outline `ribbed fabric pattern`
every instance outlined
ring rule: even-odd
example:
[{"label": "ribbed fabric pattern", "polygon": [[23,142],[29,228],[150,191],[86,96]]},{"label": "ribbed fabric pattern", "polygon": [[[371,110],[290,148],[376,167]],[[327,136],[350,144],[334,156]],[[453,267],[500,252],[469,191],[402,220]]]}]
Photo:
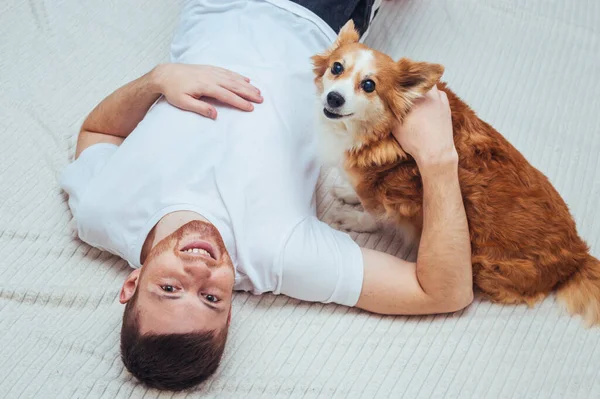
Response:
[{"label": "ribbed fabric pattern", "polygon": [[[155,63],[167,61],[169,43],[178,17],[179,3],[168,0],[142,1],[3,0],[0,4],[0,262],[0,396],[7,398],[142,398],[194,397],[243,398],[301,397],[344,398],[600,398],[600,329],[584,330],[579,320],[562,314],[551,297],[535,308],[493,305],[479,300],[459,314],[422,317],[384,317],[338,306],[304,303],[281,296],[236,294],[231,334],[222,366],[215,377],[193,392],[174,395],[146,389],[130,377],[119,360],[118,341],[122,308],[117,302],[118,289],[129,271],[124,262],[81,243],[75,237],[67,201],[56,180],[73,153],[76,133],[87,113],[106,95],[118,86],[148,71]],[[394,55],[443,63],[449,85],[502,133],[550,178],[567,201],[595,255],[600,257],[600,2],[593,0],[427,0],[397,0],[384,2],[366,41]],[[417,249],[405,244],[399,234],[353,235],[359,243],[413,259]],[[337,175],[326,171],[318,189],[318,210],[325,218],[334,201],[328,191]]]}]

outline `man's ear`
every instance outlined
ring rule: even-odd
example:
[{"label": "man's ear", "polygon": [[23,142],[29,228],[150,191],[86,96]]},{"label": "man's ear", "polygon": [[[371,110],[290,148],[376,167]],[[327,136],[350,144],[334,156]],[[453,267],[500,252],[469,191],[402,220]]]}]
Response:
[{"label": "man's ear", "polygon": [[360,38],[359,32],[356,29],[353,20],[350,19],[341,29],[336,40],[330,48],[323,53],[311,57],[314,67],[313,71],[318,78],[324,75],[329,63],[329,58],[334,51],[342,46],[358,42]]},{"label": "man's ear", "polygon": [[124,283],[121,289],[119,297],[119,303],[123,304],[127,303],[133,296],[135,292],[139,279],[139,275],[142,269],[137,269],[132,271],[127,278]]},{"label": "man's ear", "polygon": [[439,80],[444,72],[444,68],[442,65],[423,62],[415,62],[407,58],[403,58],[397,62],[398,70],[398,74],[397,81],[400,88],[405,94],[409,94],[412,100],[422,96],[428,92]]}]

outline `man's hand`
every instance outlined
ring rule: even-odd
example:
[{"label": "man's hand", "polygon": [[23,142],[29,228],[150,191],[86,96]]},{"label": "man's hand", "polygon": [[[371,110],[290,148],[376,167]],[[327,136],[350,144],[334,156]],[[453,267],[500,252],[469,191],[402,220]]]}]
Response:
[{"label": "man's hand", "polygon": [[252,111],[254,108],[251,102],[261,103],[263,99],[258,89],[249,83],[250,79],[225,69],[204,65],[170,64],[164,64],[156,67],[152,72],[153,80],[159,92],[164,95],[169,103],[184,110],[191,111],[212,119],[216,119],[217,113],[215,107],[200,99],[204,97],[210,97],[244,111]]},{"label": "man's hand", "polygon": [[456,162],[458,158],[453,139],[453,131],[451,113],[446,93],[439,90],[434,86],[425,96],[417,101],[413,108],[402,123],[397,125],[392,133],[404,150],[414,157],[420,169],[431,164],[444,164]]}]

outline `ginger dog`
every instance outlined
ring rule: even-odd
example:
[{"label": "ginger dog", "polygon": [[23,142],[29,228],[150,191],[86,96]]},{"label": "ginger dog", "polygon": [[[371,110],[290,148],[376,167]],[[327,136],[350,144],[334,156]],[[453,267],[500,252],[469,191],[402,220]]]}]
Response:
[{"label": "ginger dog", "polygon": [[438,82],[445,69],[440,65],[402,59],[396,62],[389,57],[358,42],[359,37],[351,21],[345,25],[332,47],[324,53],[313,57],[315,81],[321,100],[323,150],[330,163],[341,165],[366,211],[377,219],[401,224],[409,221],[419,228],[422,224],[422,186],[419,171],[413,158],[405,152],[391,134],[394,125],[408,114],[414,102],[436,85],[447,94],[451,110],[455,146],[459,155],[459,179],[470,230],[474,284],[493,301],[512,304],[525,303],[531,306],[556,289],[558,297],[572,314],[581,314],[587,325],[600,323],[600,262],[589,254],[588,246],[577,234],[575,223],[565,203],[546,177],[536,169],[494,128],[482,120],[443,83]]}]

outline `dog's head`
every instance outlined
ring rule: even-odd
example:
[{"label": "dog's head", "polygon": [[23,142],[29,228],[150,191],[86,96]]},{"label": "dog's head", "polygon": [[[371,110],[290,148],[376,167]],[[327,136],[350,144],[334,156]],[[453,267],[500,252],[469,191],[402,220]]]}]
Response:
[{"label": "dog's head", "polygon": [[348,127],[355,123],[370,131],[369,127],[377,125],[389,127],[397,120],[402,120],[409,111],[415,100],[427,93],[440,78],[444,69],[441,65],[414,61],[404,58],[396,62],[387,55],[359,43],[359,35],[351,19],[341,30],[336,41],[326,52],[312,57],[316,83],[325,120],[333,122],[344,121]]}]

